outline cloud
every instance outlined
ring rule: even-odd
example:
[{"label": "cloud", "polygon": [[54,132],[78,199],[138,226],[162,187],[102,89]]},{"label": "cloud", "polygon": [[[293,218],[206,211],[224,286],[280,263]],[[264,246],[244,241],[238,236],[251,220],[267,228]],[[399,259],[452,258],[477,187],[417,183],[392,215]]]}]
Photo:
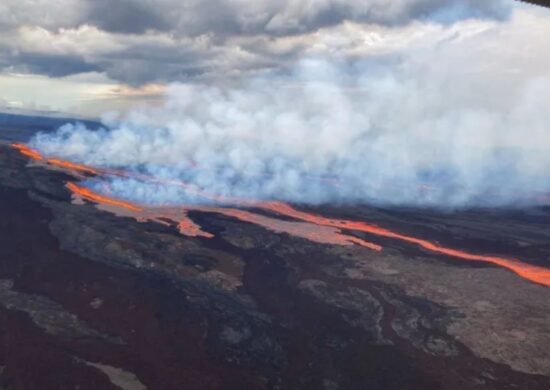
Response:
[{"label": "cloud", "polygon": [[473,0],[449,0],[444,2],[431,0],[399,0],[390,2],[383,0],[368,0],[360,2],[349,0],[310,0],[306,1],[296,0],[277,1],[271,0],[230,0],[220,1],[208,0],[183,2],[172,0],[162,0],[153,4],[148,1],[137,2],[143,7],[150,7],[150,15],[158,15],[158,9],[165,10],[170,9],[174,11],[164,13],[166,22],[164,27],[186,36],[193,36],[212,33],[223,37],[234,35],[260,34],[275,35],[301,34],[340,24],[345,21],[387,25],[402,25],[418,19],[435,20],[445,23],[467,18],[491,18],[502,19],[508,17],[509,7],[504,0],[488,0],[481,2]]},{"label": "cloud", "polygon": [[70,28],[78,26],[82,21],[82,0],[3,0],[0,4],[0,31],[6,31],[24,26],[39,26],[47,29]]},{"label": "cloud", "polygon": [[3,0],[1,7],[0,26],[9,27],[31,25],[48,29],[71,28],[86,24],[95,26],[106,31],[120,33],[142,33],[151,30],[175,32],[184,36],[214,33],[224,37],[235,34],[276,34],[283,35],[308,32],[347,21],[388,25],[401,25],[417,19],[432,19],[442,22],[450,22],[466,18],[506,18],[511,4],[505,0],[448,0],[443,2],[436,0],[398,0],[390,2],[383,0],[367,0],[360,2],[349,0],[187,0],[37,0],[28,1]]},{"label": "cloud", "polygon": [[[364,29],[391,28],[403,28],[411,23],[425,22],[447,25],[466,19],[504,20],[510,16],[512,0],[395,0],[367,0],[359,2],[354,0],[155,0],[1,0],[0,5],[0,71],[34,72],[53,77],[92,71],[102,72],[113,79],[134,85],[156,82],[184,81],[205,78],[216,74],[228,77],[275,69],[285,69],[305,55],[311,44],[311,37],[327,31],[334,33],[352,24]],[[290,47],[281,50],[284,45],[290,43]]]},{"label": "cloud", "polygon": [[65,29],[54,32],[38,27],[22,27],[17,33],[16,39],[18,43],[17,48],[12,49],[6,48],[2,49],[2,44],[8,46],[14,37],[0,37],[0,61],[13,72],[35,72],[54,77],[93,71],[102,71],[113,79],[133,84],[145,84],[151,81],[188,78],[201,72],[207,61],[224,49],[212,47],[203,39],[175,39],[168,35],[158,33],[141,36],[109,33],[90,26],[83,26],[76,29]]},{"label": "cloud", "polygon": [[[469,21],[453,27],[426,26],[416,38],[398,39],[407,31],[405,26],[377,39],[368,32],[375,55],[330,56],[324,49],[281,72],[245,78],[234,84],[208,81],[192,84],[172,84],[168,90],[164,106],[136,109],[127,115],[105,117],[108,130],[92,131],[80,126],[66,126],[54,134],[43,134],[33,139],[33,145],[45,153],[94,165],[124,167],[170,180],[185,180],[213,194],[264,199],[280,199],[309,203],[330,201],[449,206],[528,204],[539,195],[550,190],[547,176],[550,169],[550,137],[546,128],[550,120],[546,104],[550,97],[550,42],[545,38],[550,32],[545,15],[521,11],[508,23],[497,24]],[[113,179],[109,187],[120,197],[139,201],[179,203],[197,200],[178,187],[153,185],[135,180]],[[364,46],[329,34],[319,44],[340,53],[355,53]],[[101,183],[89,183],[101,190]]]},{"label": "cloud", "polygon": [[27,73],[40,74],[46,74],[52,77],[62,77],[75,74],[97,71],[101,69],[98,65],[89,63],[85,59],[76,56],[62,55],[50,55],[43,53],[20,52],[9,57],[8,61],[12,64],[20,64],[19,71],[23,71]]},{"label": "cloud", "polygon": [[135,34],[142,34],[149,30],[168,31],[175,27],[170,25],[169,16],[172,10],[178,6],[176,3],[170,4],[162,4],[162,2],[127,0],[86,0],[84,6],[84,12],[83,19],[88,24],[93,25],[108,32]]}]

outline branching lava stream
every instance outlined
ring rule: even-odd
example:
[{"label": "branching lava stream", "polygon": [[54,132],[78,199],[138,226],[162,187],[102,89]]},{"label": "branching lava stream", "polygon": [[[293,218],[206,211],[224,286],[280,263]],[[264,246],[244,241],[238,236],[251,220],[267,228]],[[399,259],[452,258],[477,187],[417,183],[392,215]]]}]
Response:
[{"label": "branching lava stream", "polygon": [[[141,220],[151,220],[162,223],[166,219],[174,221],[182,234],[193,237],[213,238],[212,234],[204,231],[188,217],[187,212],[191,210],[220,214],[246,222],[258,225],[273,231],[279,232],[321,243],[336,245],[359,245],[375,251],[383,250],[381,246],[344,232],[356,231],[387,238],[395,239],[419,246],[427,251],[463,260],[489,263],[508,269],[527,280],[550,287],[550,269],[528,264],[517,260],[494,256],[475,254],[442,246],[427,240],[398,233],[385,228],[359,221],[329,218],[296,209],[284,202],[262,202],[230,199],[227,203],[236,203],[241,206],[259,208],[275,214],[290,217],[296,221],[288,221],[236,208],[212,206],[152,207],[132,203],[96,193],[87,188],[69,182],[66,187],[76,196],[103,205],[114,207]],[[41,153],[23,144],[12,144],[12,147],[31,159],[59,168],[95,176],[110,174],[120,176],[137,177],[141,180],[150,181],[157,184],[178,185],[209,200],[224,201],[221,197],[209,194],[187,183],[172,181],[165,183],[159,179],[137,174],[99,169],[55,158],[44,158]]]}]

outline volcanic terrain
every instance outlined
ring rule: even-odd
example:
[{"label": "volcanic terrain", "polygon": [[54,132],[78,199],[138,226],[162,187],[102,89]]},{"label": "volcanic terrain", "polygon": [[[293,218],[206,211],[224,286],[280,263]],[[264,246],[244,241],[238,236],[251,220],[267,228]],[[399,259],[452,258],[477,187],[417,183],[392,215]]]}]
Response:
[{"label": "volcanic terrain", "polygon": [[[368,389],[550,389],[550,208],[543,205],[527,209],[482,209],[448,212],[423,209],[328,205],[321,207],[241,200],[228,205],[151,207],[96,193],[81,183],[84,178],[131,173],[103,170],[44,155],[10,139],[0,146],[0,389]],[[186,186],[185,182],[159,184]]]}]

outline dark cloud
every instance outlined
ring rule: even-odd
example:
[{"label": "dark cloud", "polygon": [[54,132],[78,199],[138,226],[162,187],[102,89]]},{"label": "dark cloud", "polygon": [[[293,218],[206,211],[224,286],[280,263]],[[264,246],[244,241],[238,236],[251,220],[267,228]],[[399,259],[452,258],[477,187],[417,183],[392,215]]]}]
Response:
[{"label": "dark cloud", "polygon": [[132,58],[134,59],[124,58],[104,64],[103,69],[110,78],[121,81],[129,85],[137,86],[153,82],[168,82],[176,80],[187,80],[198,77],[208,71],[208,66],[199,66],[202,61],[201,57],[193,59],[188,57],[187,62],[184,57],[179,61],[153,62],[147,59]]},{"label": "dark cloud", "polygon": [[280,36],[304,33],[339,24],[346,20],[365,23],[389,25],[402,25],[417,19],[430,19],[445,23],[450,23],[460,19],[469,17],[502,19],[508,15],[509,8],[506,0],[390,0],[330,0],[316,1],[288,0],[156,0],[87,0],[86,21],[112,32],[125,32],[140,33],[152,28],[161,31],[170,31],[183,36],[195,36],[203,34],[213,34],[223,37],[234,35],[263,34]]},{"label": "dark cloud", "polygon": [[49,54],[45,53],[19,52],[5,57],[0,63],[14,71],[21,73],[29,73],[46,75],[52,77],[62,77],[80,73],[95,72],[99,72],[103,70],[99,64],[88,63],[85,59],[77,56]]},{"label": "dark cloud", "polygon": [[140,34],[150,30],[167,31],[172,27],[166,17],[162,15],[162,12],[170,12],[154,5],[151,1],[122,0],[86,0],[87,2],[83,18],[85,22],[96,26],[104,30],[117,33],[123,33]]},{"label": "dark cloud", "polygon": [[148,30],[169,31],[182,35],[220,34],[224,36],[235,34],[298,34],[341,23],[346,20],[368,23],[390,25],[401,25],[417,19],[433,19],[443,22],[451,22],[465,17],[504,18],[508,15],[511,0],[390,0],[319,0],[313,1],[291,0],[68,0],[35,0],[31,2],[16,0],[2,0],[0,7],[0,28],[6,29],[24,25],[34,25],[50,29],[69,28],[84,24],[90,24],[110,32],[140,34]]},{"label": "dark cloud", "polygon": [[[116,0],[0,0],[0,70],[23,70],[55,77],[91,71],[103,72],[115,79],[134,85],[155,81],[185,80],[210,74],[237,74],[251,70],[283,67],[308,49],[308,42],[294,43],[288,47],[277,46],[279,40],[296,38],[349,21],[357,23],[387,26],[403,26],[415,20],[428,20],[446,24],[466,18],[504,19],[509,15],[511,0],[362,0]],[[30,28],[43,33],[24,39]],[[38,42],[42,44],[28,44],[29,39]]]},{"label": "dark cloud", "polygon": [[91,64],[80,58],[72,56],[62,55],[47,55],[31,53],[24,53],[19,56],[19,60],[27,67],[30,73],[46,74],[51,77],[62,77],[80,73],[97,72],[102,70],[100,66],[96,64]]}]

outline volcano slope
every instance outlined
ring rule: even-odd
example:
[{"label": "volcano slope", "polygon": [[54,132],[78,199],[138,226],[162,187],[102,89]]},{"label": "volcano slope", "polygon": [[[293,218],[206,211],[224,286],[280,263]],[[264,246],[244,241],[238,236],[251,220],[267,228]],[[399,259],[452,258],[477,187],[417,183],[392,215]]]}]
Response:
[{"label": "volcano slope", "polygon": [[[186,221],[182,227],[163,217],[153,220],[117,204],[76,193],[79,168],[39,163],[8,144],[0,145],[0,389],[462,389],[550,389],[550,288],[532,273],[544,274],[550,254],[549,210],[543,207],[527,210],[477,210],[452,213],[407,209],[383,209],[364,206],[295,208],[294,215],[276,213],[277,207],[230,211],[190,209],[185,212]],[[493,262],[473,261],[439,252],[399,236],[412,237],[464,252],[516,260],[525,272],[524,276]],[[339,219],[366,222],[397,234],[377,234],[359,229],[316,230],[310,216],[327,216],[325,223],[339,226]],[[323,239],[327,233],[346,236],[346,243]]]}]

